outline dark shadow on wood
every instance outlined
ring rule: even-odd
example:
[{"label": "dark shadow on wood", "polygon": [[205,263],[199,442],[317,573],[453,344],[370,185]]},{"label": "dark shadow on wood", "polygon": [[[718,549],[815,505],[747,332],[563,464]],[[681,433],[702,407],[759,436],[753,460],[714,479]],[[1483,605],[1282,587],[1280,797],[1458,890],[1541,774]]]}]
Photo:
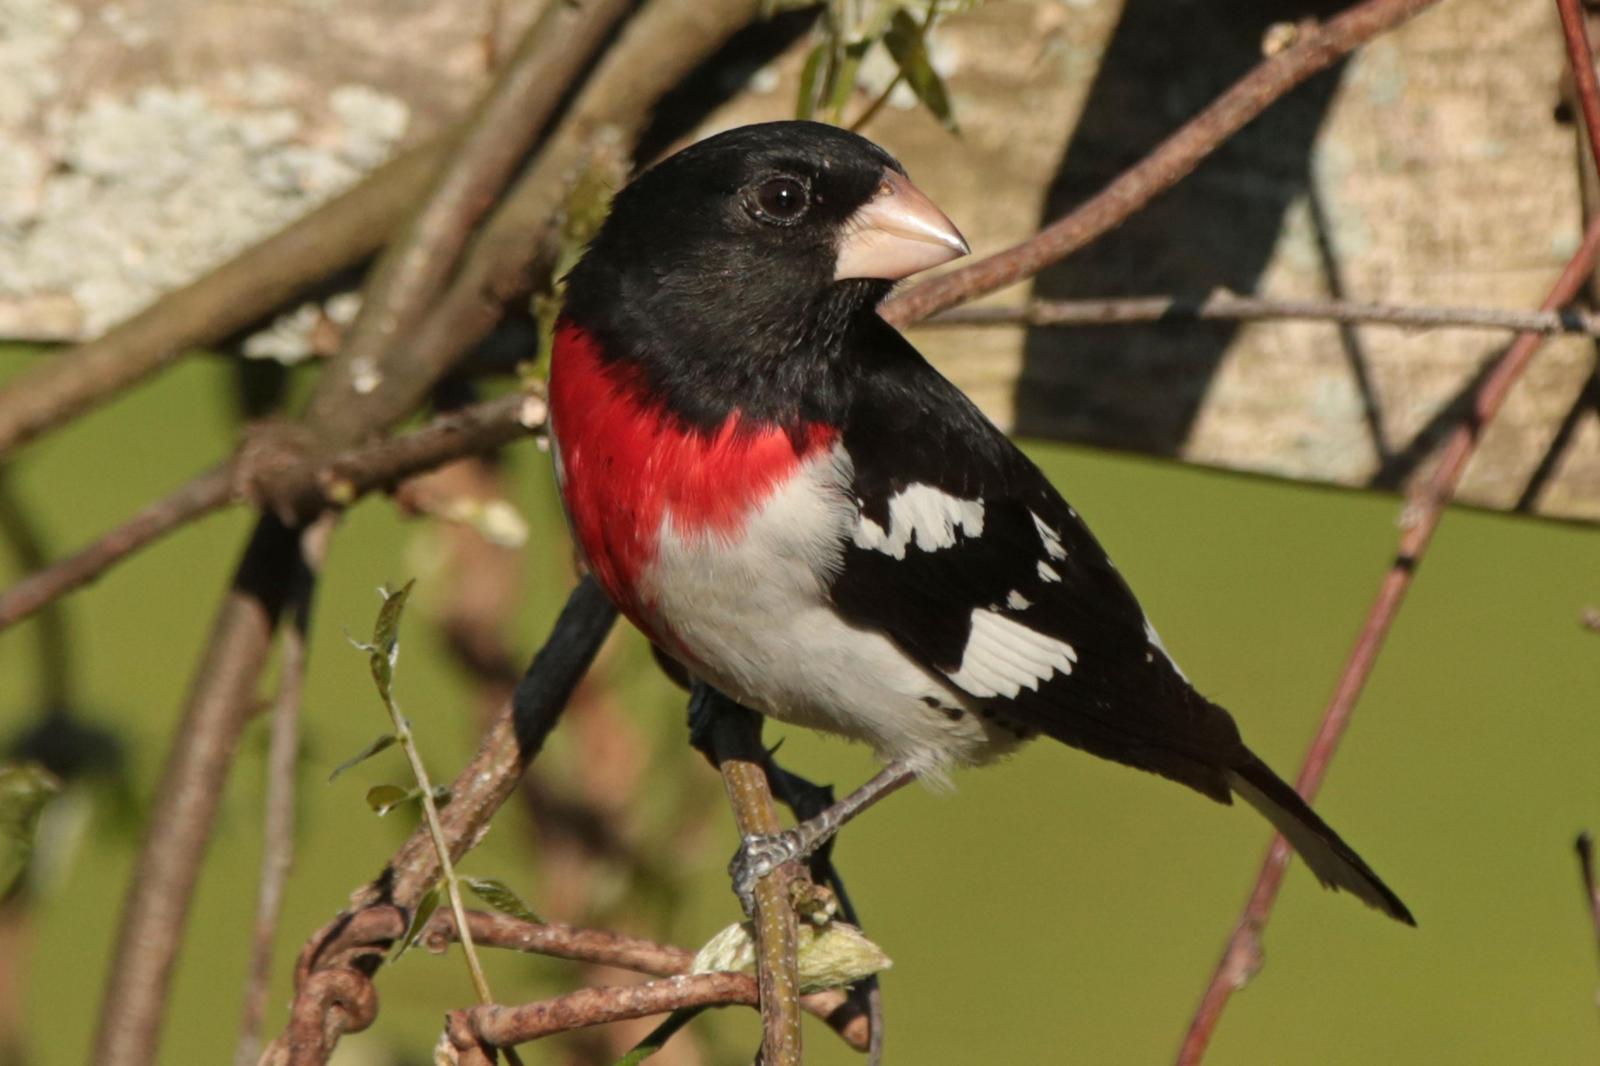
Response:
[{"label": "dark shadow on wood", "polygon": [[1532,513],[1542,492],[1555,473],[1560,460],[1572,442],[1585,414],[1589,412],[1600,414],[1600,367],[1592,367],[1589,375],[1559,424],[1556,434],[1542,456],[1514,507],[1517,512]]},{"label": "dark shadow on wood", "polygon": [[[1284,212],[1310,185],[1312,145],[1340,80],[1341,65],[1309,81],[1273,107],[1175,188],[1117,231],[1038,277],[1034,294],[1047,299],[1064,299],[1157,292],[1205,292],[1220,285],[1245,294],[1253,292],[1279,238]],[[1055,218],[1091,196],[1260,61],[1262,37],[1271,24],[1309,17],[1323,19],[1347,5],[1326,0],[1129,0],[1043,207],[1044,218]],[[1214,373],[1238,327],[1217,323],[1178,330],[1163,326],[1028,331],[1017,397],[1017,432],[1172,456],[1183,445]]]},{"label": "dark shadow on wood", "polygon": [[[1371,375],[1365,350],[1357,327],[1350,323],[1340,323],[1337,327],[1342,350],[1361,397],[1363,415],[1374,452],[1381,466],[1389,461],[1391,454],[1382,421],[1382,410]],[[1307,199],[1315,242],[1328,296],[1338,301],[1351,298],[1344,281],[1328,218],[1318,189],[1312,183],[1307,190]]]},{"label": "dark shadow on wood", "polygon": [[1476,425],[1475,404],[1477,393],[1505,352],[1505,346],[1501,346],[1483,359],[1471,377],[1462,383],[1451,397],[1405,445],[1385,459],[1367,483],[1367,487],[1389,491],[1400,491],[1428,458],[1436,453],[1448,435],[1463,425]]}]

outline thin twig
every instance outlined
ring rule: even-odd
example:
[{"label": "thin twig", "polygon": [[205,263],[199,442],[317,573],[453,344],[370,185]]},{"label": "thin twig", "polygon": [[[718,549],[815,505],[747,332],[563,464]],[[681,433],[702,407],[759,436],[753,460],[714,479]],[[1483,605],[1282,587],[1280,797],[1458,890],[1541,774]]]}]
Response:
[{"label": "thin twig", "polygon": [[[1390,629],[1442,516],[1483,433],[1544,338],[1538,333],[1521,333],[1498,361],[1475,395],[1472,413],[1448,438],[1432,476],[1410,496],[1402,515],[1403,529],[1396,558],[1385,575],[1303,763],[1295,786],[1308,801],[1316,795]],[[1230,996],[1259,969],[1261,958],[1260,938],[1278,894],[1292,851],[1283,837],[1274,836],[1249,899],[1197,1009],[1178,1056],[1179,1066],[1198,1065]],[[1596,218],[1542,306],[1554,312],[1574,299],[1592,272],[1600,244],[1600,218]]]},{"label": "thin twig", "polygon": [[1220,290],[1202,297],[1154,296],[1067,300],[1033,300],[1020,307],[963,307],[945,311],[919,323],[920,328],[1001,326],[1084,327],[1207,321],[1295,320],[1390,326],[1411,329],[1455,328],[1600,336],[1600,315],[1571,308],[1549,312],[1490,308],[1392,305],[1340,300],[1290,299],[1243,296]]},{"label": "thin twig", "polygon": [[135,516],[86,547],[24,577],[0,593],[0,631],[35,613],[69,593],[91,582],[126,557],[166,535],[227,504],[233,492],[231,466],[216,467],[142,509]]},{"label": "thin twig", "polygon": [[1556,0],[1566,46],[1569,69],[1573,77],[1590,149],[1590,157],[1600,168],[1600,88],[1595,69],[1595,58],[1580,0]]},{"label": "thin twig", "polygon": [[1365,0],[1322,25],[1303,23],[1293,44],[1259,64],[1223,94],[1090,200],[1020,244],[908,289],[884,304],[883,315],[899,327],[1030,277],[1110,231],[1191,172],[1208,156],[1285,94],[1369,40],[1434,5],[1439,0]]},{"label": "thin twig", "polygon": [[299,717],[306,670],[314,575],[321,571],[335,520],[330,514],[307,528],[301,536],[301,552],[306,566],[291,593],[287,609],[292,618],[284,639],[279,686],[271,717],[271,734],[267,762],[263,849],[255,929],[247,977],[243,1015],[234,1058],[235,1066],[251,1066],[259,1056],[261,1027],[267,1006],[273,949],[285,886],[294,858],[295,790],[299,750]]},{"label": "thin twig", "polygon": [[[310,518],[329,508],[347,506],[364,495],[462,456],[493,450],[542,425],[544,406],[540,398],[510,395],[447,414],[410,433],[346,450],[326,460],[306,456],[275,472],[275,483],[284,494],[273,509]],[[28,575],[0,593],[0,631],[5,629],[61,597],[92,582],[133,553],[213,511],[242,500],[240,463],[234,461],[202,474],[79,551]]]},{"label": "thin twig", "polygon": [[449,133],[380,167],[356,186],[186,286],[171,293],[96,339],[52,356],[0,389],[0,456],[95,407],[195,349],[215,344],[267,316],[323,279],[371,255],[384,242],[450,148]]},{"label": "thin twig", "polygon": [[[392,940],[405,930],[399,914],[409,912],[439,877],[439,861],[428,831],[420,826],[392,857],[381,875],[354,895],[349,909],[312,936],[301,952],[288,1027],[262,1060],[304,1066],[325,1063],[342,1034],[366,1029],[377,1012],[371,976],[383,959],[383,949],[371,947],[375,940]],[[593,580],[586,578],[576,586],[552,631],[519,685],[514,700],[490,726],[476,754],[451,783],[452,799],[439,818],[454,859],[479,840],[560,717],[561,711],[614,623],[617,613]],[[394,921],[400,925],[377,937],[359,935],[356,928],[369,921]]]},{"label": "thin twig", "polygon": [[[326,373],[349,381],[358,396],[384,375],[405,372],[395,364],[390,351],[417,326],[452,275],[478,221],[496,202],[516,167],[546,127],[569,86],[605,42],[617,22],[632,10],[633,0],[594,0],[585,4],[551,3],[536,18],[469,118],[447,166],[440,169],[424,202],[381,256],[365,286],[361,311]],[[308,412],[311,421],[336,431],[347,424],[342,389],[323,390]]]},{"label": "thin twig", "polygon": [[[789,891],[799,874],[798,864],[781,865],[755,884],[756,955],[764,1038],[761,1061],[769,1066],[799,1066],[801,1059],[797,920]],[[761,744],[759,720],[755,714],[704,685],[696,685],[694,696],[697,705],[690,718],[698,720],[722,777],[741,839],[776,835],[781,830],[765,768],[766,753]]]},{"label": "thin twig", "polygon": [[1592,930],[1596,939],[1597,949],[1600,949],[1600,885],[1597,881],[1594,854],[1594,844],[1592,835],[1586,830],[1576,838],[1575,848],[1577,853],[1585,895],[1585,901],[1590,914]]},{"label": "thin twig", "polygon": [[369,652],[381,700],[391,720],[393,735],[405,755],[415,781],[426,830],[434,851],[456,926],[468,971],[480,1002],[489,1004],[493,1000],[466,917],[461,887],[440,820],[434,788],[409,723],[394,696],[392,672],[399,650],[397,633],[400,611],[412,587],[409,583],[397,592],[384,591],[385,607],[379,617],[379,632],[371,645],[358,645]]}]

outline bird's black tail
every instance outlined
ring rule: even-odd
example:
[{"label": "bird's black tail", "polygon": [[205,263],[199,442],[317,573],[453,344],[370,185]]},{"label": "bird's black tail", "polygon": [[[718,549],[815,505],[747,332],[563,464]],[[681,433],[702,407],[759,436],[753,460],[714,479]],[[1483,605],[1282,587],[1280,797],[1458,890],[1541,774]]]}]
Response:
[{"label": "bird's black tail", "polygon": [[1232,790],[1266,817],[1287,839],[1321,882],[1327,887],[1349,891],[1369,905],[1406,924],[1415,926],[1415,920],[1405,905],[1339,835],[1321,819],[1292,787],[1281,779],[1261,760],[1252,755],[1247,763],[1228,769],[1226,776]]}]

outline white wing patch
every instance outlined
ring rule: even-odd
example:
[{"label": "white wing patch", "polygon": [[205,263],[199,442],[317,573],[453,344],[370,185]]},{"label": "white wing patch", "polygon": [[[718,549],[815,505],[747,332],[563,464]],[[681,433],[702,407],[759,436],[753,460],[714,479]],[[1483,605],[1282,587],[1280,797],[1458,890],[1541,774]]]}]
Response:
[{"label": "white wing patch", "polygon": [[1058,533],[1030,510],[1030,514],[1049,557],[1057,560],[1065,559],[1067,554],[1062,544],[1061,539]]},{"label": "white wing patch", "polygon": [[1026,611],[1033,603],[1017,590],[1013,590],[1008,593],[1007,602],[1007,606],[1011,609],[1017,611]]},{"label": "white wing patch", "polygon": [[1047,563],[1042,560],[1037,563],[1037,571],[1040,578],[1046,582],[1060,582],[1062,579],[1060,574]]},{"label": "white wing patch", "polygon": [[1070,674],[1078,654],[1070,644],[1038,632],[993,610],[980,608],[972,612],[970,634],[964,650],[960,669],[949,677],[952,682],[974,696],[1015,698],[1024,687],[1036,691],[1040,684],[1056,673]]},{"label": "white wing patch", "polygon": [[955,546],[958,530],[970,537],[982,536],[985,510],[981,501],[960,499],[928,485],[913,483],[889,500],[889,530],[864,515],[859,518],[853,537],[854,543],[860,548],[879,551],[899,560],[905,558],[908,545],[914,542],[921,551],[931,552]]}]

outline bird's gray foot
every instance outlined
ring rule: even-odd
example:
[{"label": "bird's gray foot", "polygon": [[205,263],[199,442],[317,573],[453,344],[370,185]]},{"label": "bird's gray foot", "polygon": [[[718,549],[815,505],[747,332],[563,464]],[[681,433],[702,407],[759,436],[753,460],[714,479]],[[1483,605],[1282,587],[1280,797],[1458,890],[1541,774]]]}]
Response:
[{"label": "bird's gray foot", "polygon": [[728,867],[734,890],[746,915],[753,917],[755,912],[755,889],[758,882],[784,863],[804,858],[808,852],[801,834],[793,829],[774,834],[746,836]]}]

